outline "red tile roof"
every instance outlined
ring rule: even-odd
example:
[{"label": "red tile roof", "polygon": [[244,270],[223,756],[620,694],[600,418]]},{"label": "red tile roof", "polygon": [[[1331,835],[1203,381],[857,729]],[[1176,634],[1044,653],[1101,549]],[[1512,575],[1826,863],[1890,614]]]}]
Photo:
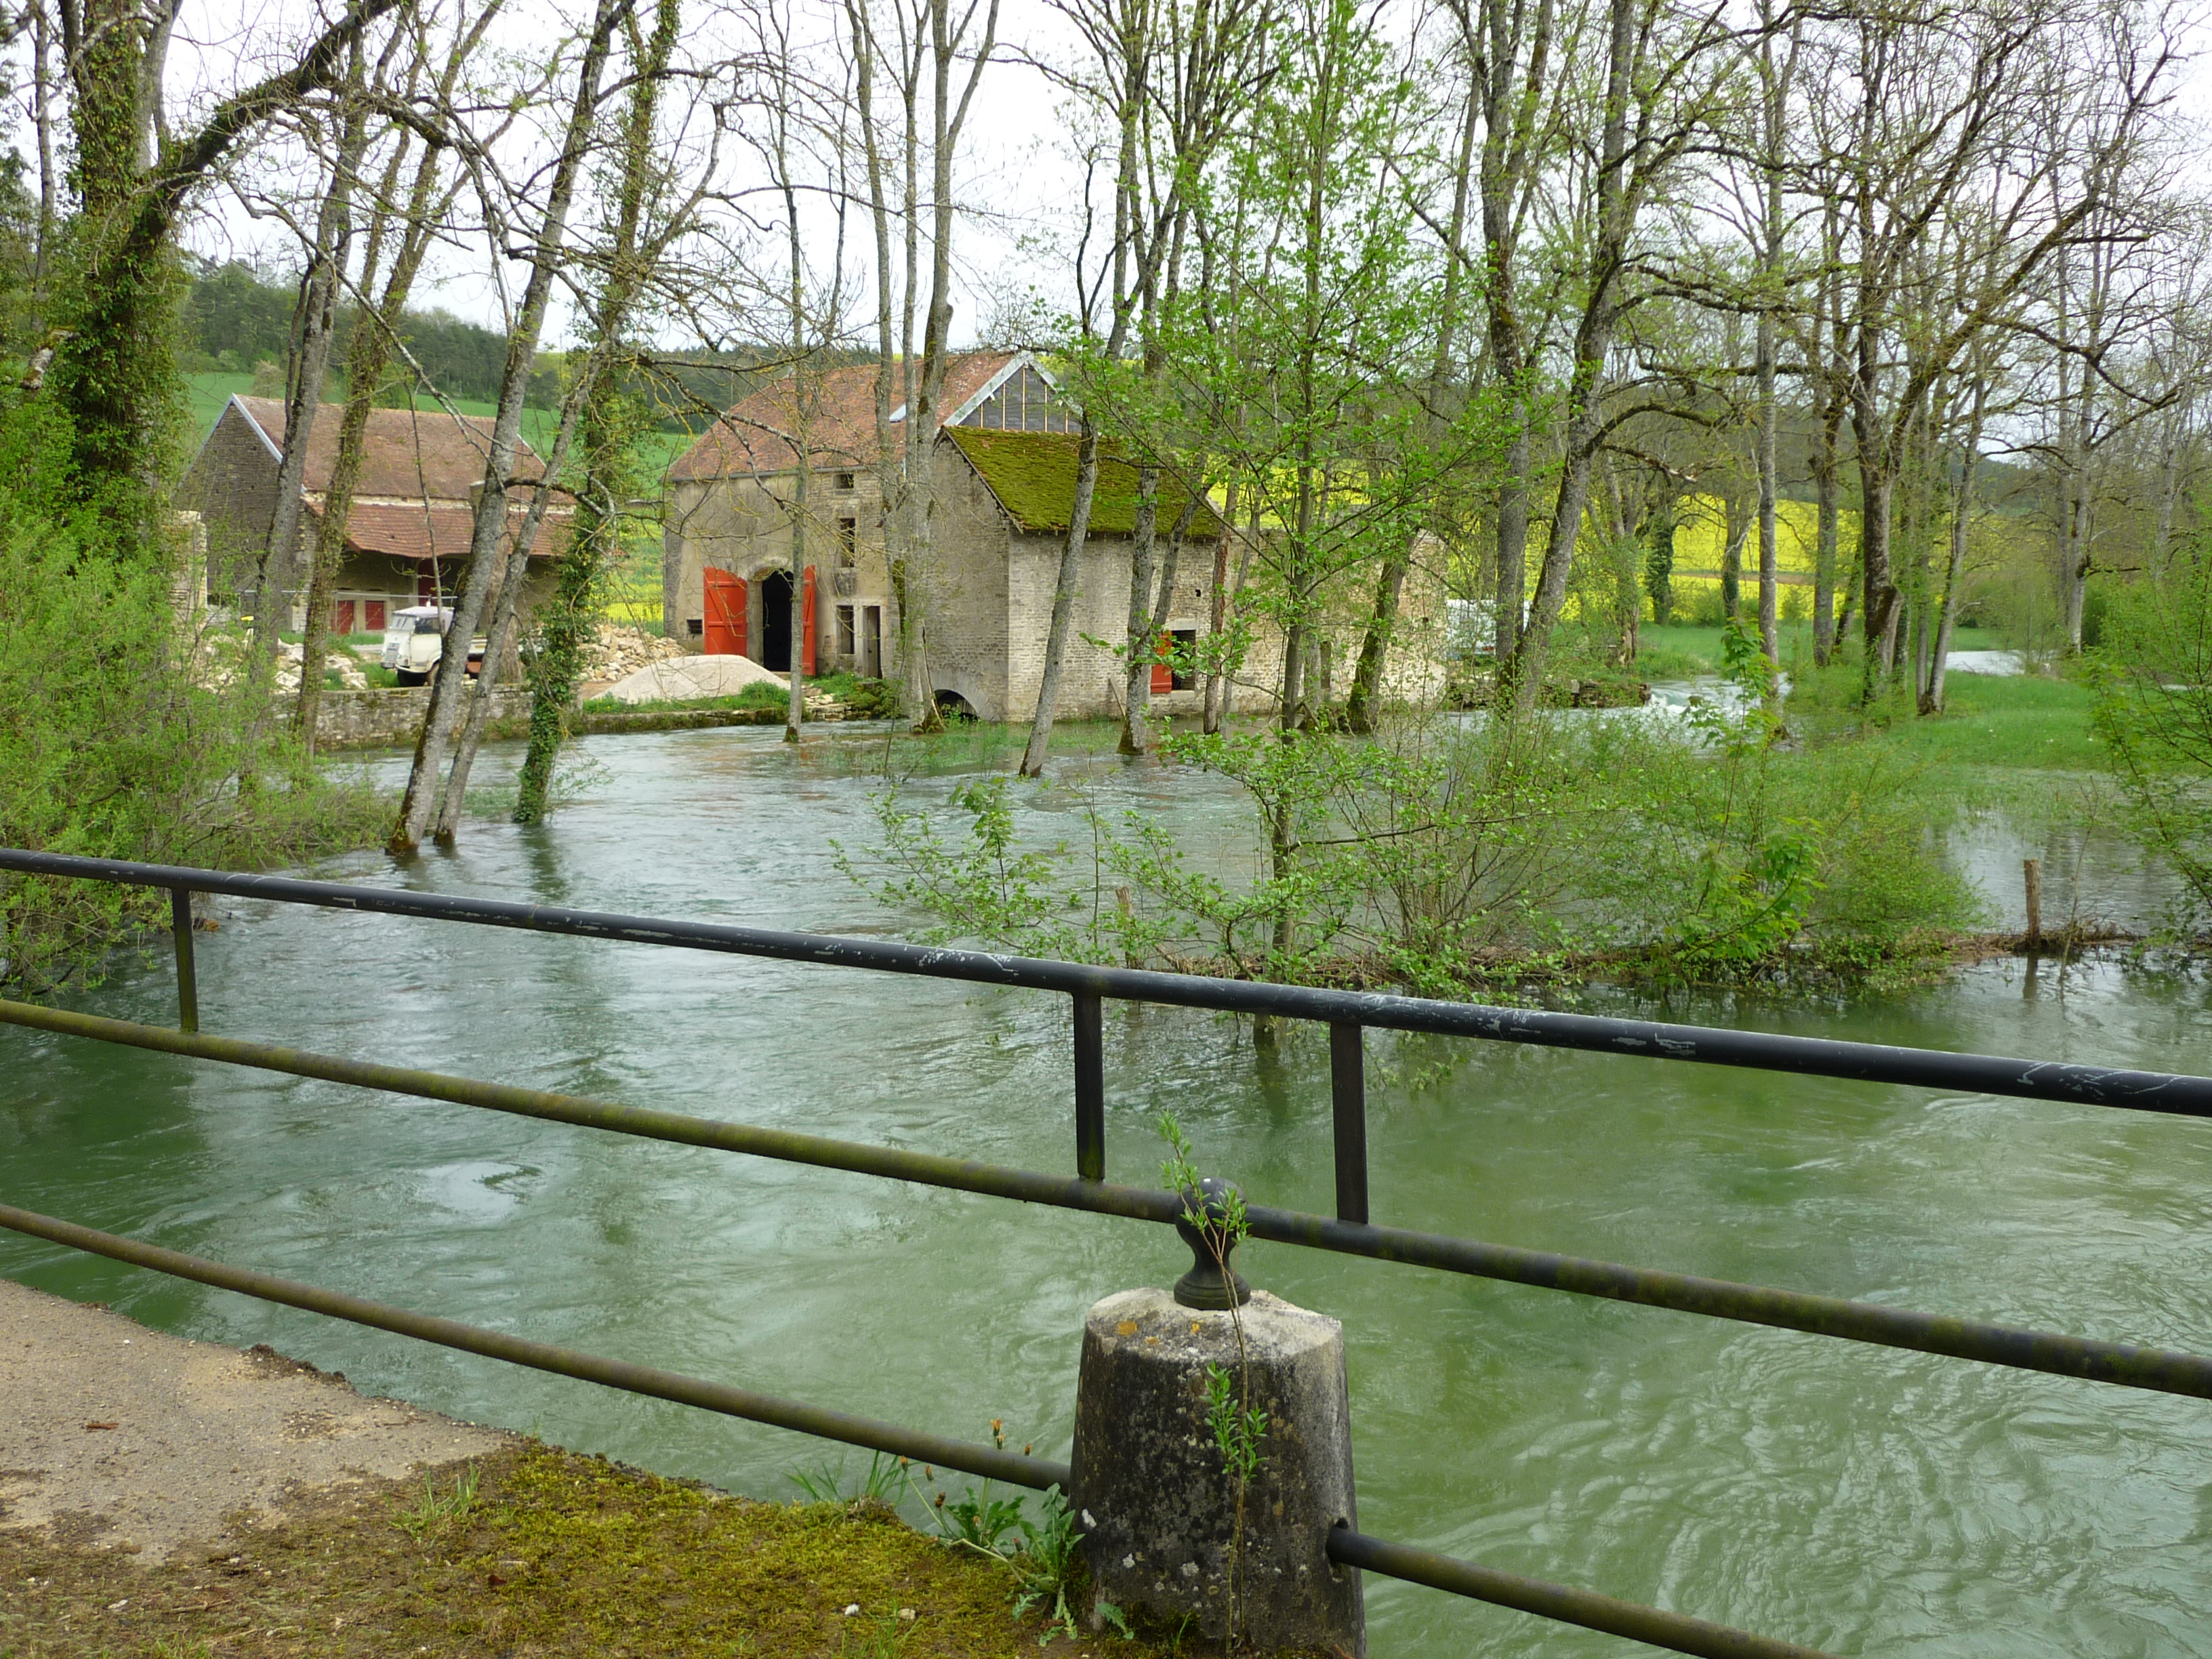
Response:
[{"label": "red tile roof", "polygon": [[[434,408],[420,410],[379,408],[371,410],[365,434],[362,470],[356,496],[467,501],[472,488],[482,483],[494,425],[491,417],[457,416]],[[304,489],[311,495],[327,490],[344,413],[343,404],[320,404],[309,435]],[[287,421],[283,400],[240,396],[234,399],[275,450],[282,451]],[[515,480],[530,481],[544,477],[543,461],[527,444],[518,441]]]},{"label": "red tile roof", "polygon": [[[870,363],[835,369],[807,380],[803,404],[799,377],[787,375],[736,404],[670,468],[669,477],[682,480],[794,471],[802,414],[814,469],[872,465],[879,454],[873,404],[877,365]],[[1013,351],[981,351],[949,357],[940,406],[943,410],[957,410],[1016,357]]]},{"label": "red tile roof", "polygon": [[[382,555],[427,563],[434,558],[445,567],[459,568],[468,557],[473,527],[473,508],[459,505],[430,505],[419,502],[410,506],[355,504],[348,518],[346,540],[349,551]],[[566,548],[575,527],[572,507],[550,507],[531,549],[532,558],[555,558]],[[507,533],[502,541],[502,550],[509,550],[526,516],[526,492],[520,501],[510,501]],[[312,504],[306,508],[311,518],[320,520],[319,510]]]}]

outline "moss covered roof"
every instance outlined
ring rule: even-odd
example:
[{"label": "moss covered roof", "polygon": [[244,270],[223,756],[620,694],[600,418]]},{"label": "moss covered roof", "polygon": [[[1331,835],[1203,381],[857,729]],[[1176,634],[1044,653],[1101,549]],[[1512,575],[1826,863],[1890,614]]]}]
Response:
[{"label": "moss covered roof", "polygon": [[[1075,487],[1079,438],[1070,435],[949,427],[944,431],[985,480],[1003,507],[1025,531],[1065,531],[1068,526]],[[1092,533],[1128,535],[1134,532],[1138,498],[1137,466],[1103,444],[1089,526]],[[1157,509],[1159,532],[1165,537],[1178,520],[1189,497],[1181,483],[1164,474],[1159,482]],[[1222,525],[1210,505],[1201,502],[1188,534],[1192,540],[1209,540],[1222,534]]]}]

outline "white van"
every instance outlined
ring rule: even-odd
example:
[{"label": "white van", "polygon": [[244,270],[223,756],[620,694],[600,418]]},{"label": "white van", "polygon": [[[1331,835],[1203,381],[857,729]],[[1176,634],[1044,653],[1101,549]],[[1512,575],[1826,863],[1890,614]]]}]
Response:
[{"label": "white van", "polygon": [[[424,684],[431,679],[442,654],[445,631],[452,625],[452,610],[424,605],[401,609],[394,614],[384,634],[380,661],[384,666],[393,671],[397,683],[404,687]],[[472,678],[480,672],[486,642],[481,637],[471,640],[466,671]]]}]

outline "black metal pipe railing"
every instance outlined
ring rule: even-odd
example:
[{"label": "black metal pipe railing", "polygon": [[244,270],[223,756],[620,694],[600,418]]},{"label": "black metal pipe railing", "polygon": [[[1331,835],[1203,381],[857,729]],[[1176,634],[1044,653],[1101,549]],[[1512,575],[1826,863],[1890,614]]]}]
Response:
[{"label": "black metal pipe railing", "polygon": [[222,894],[226,896],[890,972],[991,985],[1616,1054],[2197,1116],[2212,1116],[2212,1078],[1985,1055],[1224,979],[744,927],[643,917],[527,903],[0,848],[0,869]]},{"label": "black metal pipe railing", "polygon": [[[1176,1194],[1105,1183],[1103,998],[1320,1022],[1329,1025],[1336,1217],[1248,1206],[1253,1237],[1464,1274],[2151,1390],[2212,1399],[2212,1359],[1371,1224],[1369,1217],[1363,1027],[2197,1116],[2212,1116],[2212,1079],[1277,985],[353,885],[0,848],[0,870],[167,889],[179,997],[177,1031],[2,1001],[3,1023],[676,1142],[1149,1221],[1172,1222],[1182,1206]],[[1073,1178],[745,1126],[199,1035],[191,909],[194,891],[1034,989],[1070,995],[1074,1012],[1077,1176]],[[1066,1466],[493,1332],[182,1255],[0,1205],[0,1225],[116,1259],[463,1350],[1035,1487],[1068,1484]],[[1814,1650],[1340,1529],[1328,1546],[1331,1560],[1710,1659],[1826,1659]]]},{"label": "black metal pipe railing", "polygon": [[189,1034],[198,1030],[196,964],[192,934],[191,890],[182,886],[170,889],[173,941],[175,958],[179,1030]]},{"label": "black metal pipe railing", "polygon": [[[946,1468],[1034,1490],[1071,1489],[1070,1465],[852,1414],[520,1337],[202,1258],[0,1203],[0,1227],[121,1262],[466,1352]],[[1327,1543],[1330,1560],[1711,1659],[1832,1659],[1815,1650],[1587,1590],[1506,1573],[1339,1528]]]},{"label": "black metal pipe railing", "polygon": [[1823,1651],[1583,1589],[1498,1571],[1403,1544],[1389,1542],[1339,1527],[1328,1540],[1327,1553],[1332,1561],[1534,1614],[1708,1659],[1833,1659]]},{"label": "black metal pipe railing", "polygon": [[[2164,1393],[2212,1399],[2212,1358],[1563,1255],[1250,1204],[1247,1214],[1253,1237],[1477,1277]],[[0,1023],[685,1145],[825,1167],[1047,1206],[1170,1224],[1183,1207],[1174,1194],[544,1091],[0,1000]]]},{"label": "black metal pipe railing", "polygon": [[1074,1099],[1078,1174],[1086,1180],[1103,1181],[1105,1170],[1105,1129],[1103,1069],[1103,1012],[1101,1000],[1095,994],[1077,994],[1073,1000],[1074,1050]]},{"label": "black metal pipe railing", "polygon": [[512,1364],[896,1455],[1033,1489],[1070,1486],[1069,1465],[685,1376],[491,1330],[194,1256],[0,1203],[0,1226],[61,1245],[181,1278]]},{"label": "black metal pipe railing", "polygon": [[1338,1023],[1329,1025],[1333,1140],[1338,1220],[1361,1224],[1369,1221],[1368,1164],[1364,1090],[1363,1033],[1359,1025]]}]

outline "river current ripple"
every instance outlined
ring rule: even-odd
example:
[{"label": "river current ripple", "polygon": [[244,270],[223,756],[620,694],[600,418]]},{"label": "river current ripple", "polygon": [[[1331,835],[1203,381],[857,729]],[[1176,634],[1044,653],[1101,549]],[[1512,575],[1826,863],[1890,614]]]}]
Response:
[{"label": "river current ripple", "polygon": [[[1880,1656],[2212,1656],[2212,1442],[2203,1404],[1261,1245],[1246,1263],[1256,1283],[1346,1321],[1364,1529],[1847,1653]],[[1081,1317],[1091,1301],[1187,1266],[1158,1229],[613,1137],[13,1031],[0,1032],[0,1188],[12,1202],[192,1251],[538,1337],[974,1437],[1000,1417],[1014,1442],[1066,1456]],[[1376,1218],[1523,1245],[2203,1352],[2212,1348],[2212,1126],[2105,1111],[1533,1050],[1375,1041],[1369,1089]],[[206,1028],[372,1059],[1035,1167],[1072,1168],[1068,1016],[1062,999],[637,947],[225,901],[198,956]],[[403,869],[363,856],[319,873],[453,892],[842,932],[880,932],[893,921],[835,871],[835,845],[871,839],[866,734],[826,733],[794,756],[770,729],[588,740],[597,778],[542,831],[473,820],[459,850]],[[790,1471],[841,1461],[818,1443],[422,1346],[10,1238],[0,1241],[0,1273],[201,1339],[275,1346],[385,1393],[762,1497],[793,1497]],[[2006,961],[1912,994],[1790,1006],[1723,998],[1592,1005],[1802,1033],[2212,1073],[2212,1002],[2193,978]],[[1152,1114],[1176,1110],[1210,1170],[1235,1176],[1257,1201],[1329,1206],[1326,1042],[1298,1033],[1270,1058],[1233,1022],[1179,1011],[1113,1009],[1107,1020],[1109,1174],[1156,1180]],[[1627,1654],[1627,1644],[1378,1580],[1368,1597],[1377,1659]],[[1032,817],[1083,796],[1158,816],[1235,867],[1236,800],[1206,781],[1074,758]],[[173,1018],[170,978],[157,962],[76,999],[81,1006],[163,1024]],[[1960,853],[1995,889],[2022,849],[1995,831]],[[2144,878],[2114,854],[2104,896],[2142,900]]]}]

